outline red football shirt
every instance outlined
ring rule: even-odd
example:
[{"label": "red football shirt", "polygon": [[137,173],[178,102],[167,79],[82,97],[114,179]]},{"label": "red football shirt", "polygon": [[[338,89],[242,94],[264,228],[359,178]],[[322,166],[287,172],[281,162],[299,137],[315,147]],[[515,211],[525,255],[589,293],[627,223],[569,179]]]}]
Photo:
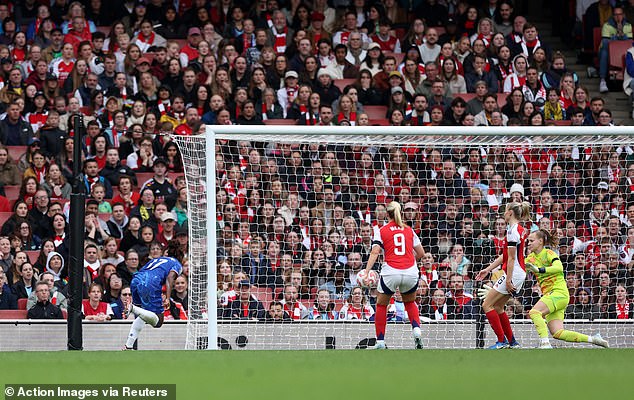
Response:
[{"label": "red football shirt", "polygon": [[384,251],[384,261],[391,267],[397,269],[407,269],[415,265],[416,262],[413,248],[421,243],[419,238],[409,226],[400,227],[393,220],[378,230],[375,235],[374,243],[383,247]]}]

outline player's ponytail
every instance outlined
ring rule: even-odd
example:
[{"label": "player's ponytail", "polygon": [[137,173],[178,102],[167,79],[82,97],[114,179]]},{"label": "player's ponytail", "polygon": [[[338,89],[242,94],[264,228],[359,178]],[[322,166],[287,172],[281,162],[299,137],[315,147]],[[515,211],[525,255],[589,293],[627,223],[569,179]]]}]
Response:
[{"label": "player's ponytail", "polygon": [[531,206],[529,202],[512,202],[507,205],[507,209],[513,212],[515,218],[520,221],[530,221]]},{"label": "player's ponytail", "polygon": [[530,221],[530,216],[532,205],[528,202],[525,201],[521,203],[520,221]]},{"label": "player's ponytail", "polygon": [[402,220],[401,213],[401,206],[398,202],[394,201],[393,201],[388,204],[387,209],[388,216],[392,219],[393,219],[396,224],[401,227],[404,227],[405,225]]},{"label": "player's ponytail", "polygon": [[554,249],[559,245],[560,239],[558,234],[556,230],[551,232],[545,229],[539,229],[536,233],[538,237],[539,238],[543,240],[544,246],[548,246]]}]

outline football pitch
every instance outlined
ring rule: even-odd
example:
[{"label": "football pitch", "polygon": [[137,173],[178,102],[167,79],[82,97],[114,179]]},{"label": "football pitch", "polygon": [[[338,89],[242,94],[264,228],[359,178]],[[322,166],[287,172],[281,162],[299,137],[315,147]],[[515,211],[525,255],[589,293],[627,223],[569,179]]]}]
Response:
[{"label": "football pitch", "polygon": [[387,350],[253,351],[159,351],[117,352],[3,352],[2,357],[2,383],[63,384],[176,384],[177,400],[206,399],[343,399],[390,399],[411,395],[424,399],[551,399],[632,398],[631,364],[634,357],[634,349],[582,349],[527,350]]}]

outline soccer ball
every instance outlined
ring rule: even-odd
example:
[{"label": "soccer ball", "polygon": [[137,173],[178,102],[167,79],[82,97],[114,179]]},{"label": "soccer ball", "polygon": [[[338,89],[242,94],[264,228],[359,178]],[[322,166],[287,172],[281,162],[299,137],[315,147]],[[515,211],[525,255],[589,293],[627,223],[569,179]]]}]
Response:
[{"label": "soccer ball", "polygon": [[365,288],[373,288],[377,286],[379,279],[379,275],[376,271],[372,270],[367,273],[365,269],[360,271],[357,275],[357,283],[361,286]]}]

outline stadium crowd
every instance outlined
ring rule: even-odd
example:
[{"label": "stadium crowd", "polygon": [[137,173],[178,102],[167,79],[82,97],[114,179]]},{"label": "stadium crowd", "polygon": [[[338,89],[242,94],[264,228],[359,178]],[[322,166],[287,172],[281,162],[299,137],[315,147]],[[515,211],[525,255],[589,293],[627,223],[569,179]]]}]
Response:
[{"label": "stadium crowd", "polygon": [[[539,32],[510,1],[418,1],[316,0],[311,2],[274,0],[86,1],[1,0],[0,5],[0,184],[0,210],[7,215],[0,230],[0,309],[26,308],[32,318],[59,318],[67,307],[68,203],[72,183],[73,114],[81,113],[85,122],[83,180],[90,197],[86,205],[86,235],[83,308],[86,318],[101,321],[124,318],[131,277],[147,260],[162,255],[167,242],[175,240],[187,251],[187,194],[180,151],[169,135],[193,135],[209,124],[386,125],[612,125],[611,113],[600,96],[591,98],[574,73],[567,70],[565,57],[540,39]],[[480,312],[472,277],[498,253],[506,227],[497,215],[511,199],[531,201],[534,225],[558,231],[571,299],[569,314],[574,318],[631,318],[634,256],[634,149],[629,146],[538,148],[293,145],[243,141],[218,143],[217,167],[219,317],[266,320],[325,319],[372,319],[376,292],[360,289],[355,276],[367,260],[375,227],[386,221],[385,204],[394,199],[403,205],[405,218],[420,236],[426,250],[417,297],[421,314],[433,320],[472,318]],[[587,24],[616,24],[617,34],[631,35],[631,25],[624,31],[623,13],[632,13],[632,5],[614,7],[602,0],[585,9]],[[165,294],[166,318],[187,319],[189,266],[187,261],[172,293]],[[512,318],[521,318],[539,297],[537,285],[529,283],[506,307]],[[390,321],[404,321],[405,313],[398,293],[390,310]]]}]

